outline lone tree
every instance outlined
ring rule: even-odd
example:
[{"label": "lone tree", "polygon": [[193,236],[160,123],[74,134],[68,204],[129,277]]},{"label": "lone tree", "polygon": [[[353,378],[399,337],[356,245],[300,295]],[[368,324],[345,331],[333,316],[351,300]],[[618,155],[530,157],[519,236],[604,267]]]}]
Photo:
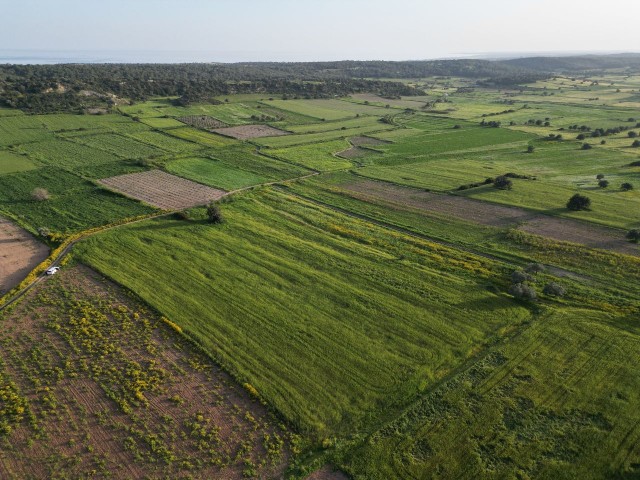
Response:
[{"label": "lone tree", "polygon": [[630,182],[626,182],[621,184],[621,189],[624,191],[629,191],[634,189],[633,184],[629,183]]},{"label": "lone tree", "polygon": [[639,148],[640,146],[640,140],[635,140],[632,144],[631,146],[634,148]]},{"label": "lone tree", "polygon": [[31,198],[36,201],[44,201],[49,199],[50,198],[50,194],[49,193],[46,189],[42,188],[35,188],[31,193]]},{"label": "lone tree", "polygon": [[535,146],[533,145],[528,145],[527,149],[527,153],[533,153],[535,150]]},{"label": "lone tree", "polygon": [[565,287],[555,282],[551,282],[545,285],[542,292],[546,295],[560,297],[564,296],[566,293]]},{"label": "lone tree", "polygon": [[207,217],[210,223],[221,223],[223,220],[222,212],[217,204],[212,202],[207,207],[206,214],[207,212]]},{"label": "lone tree", "polygon": [[599,179],[598,186],[601,188],[607,188],[609,185],[609,181],[605,179],[601,179],[600,181]]},{"label": "lone tree", "polygon": [[640,229],[633,229],[629,230],[626,236],[626,238],[635,243],[636,243],[640,242]]},{"label": "lone tree", "polygon": [[601,173],[599,174],[597,174],[596,177],[597,180],[600,180],[605,178],[605,175]]},{"label": "lone tree", "polygon": [[587,197],[583,195],[576,193],[569,200],[566,205],[567,208],[574,211],[587,210],[589,209],[591,204],[591,200]]},{"label": "lone tree", "polygon": [[495,178],[493,182],[494,187],[503,190],[511,190],[513,185],[513,182],[507,177],[503,175]]},{"label": "lone tree", "polygon": [[582,147],[580,148],[583,150],[588,150],[594,148],[588,143],[583,143]]},{"label": "lone tree", "polygon": [[519,270],[515,270],[511,275],[511,280],[513,284],[518,284],[527,282],[531,282],[535,281],[535,280],[532,275],[526,272]]},{"label": "lone tree", "polygon": [[543,264],[537,263],[531,263],[526,265],[525,270],[527,273],[534,274],[540,273],[545,271],[545,267]]}]

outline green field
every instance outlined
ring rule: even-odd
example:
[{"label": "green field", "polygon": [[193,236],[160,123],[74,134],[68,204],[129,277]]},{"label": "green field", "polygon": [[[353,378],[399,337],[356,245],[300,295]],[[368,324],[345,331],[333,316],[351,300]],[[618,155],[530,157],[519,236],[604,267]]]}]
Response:
[{"label": "green field", "polygon": [[334,154],[349,148],[350,144],[344,140],[333,141],[280,149],[270,149],[265,151],[271,156],[292,162],[317,171],[329,171],[349,168],[353,166],[352,162],[335,156]]},{"label": "green field", "polygon": [[161,220],[127,227],[88,239],[77,251],[83,260],[136,292],[203,345],[238,377],[250,383],[298,428],[316,438],[364,432],[442,377],[501,327],[517,324],[529,318],[529,312],[503,295],[488,293],[484,284],[497,278],[499,270],[480,258],[385,231],[267,189],[224,206],[226,222],[217,228],[204,223]]},{"label": "green field", "polygon": [[31,170],[37,168],[36,164],[23,155],[17,155],[11,152],[3,150],[0,150],[0,175],[11,173],[14,173]]},{"label": "green field", "polygon": [[356,478],[379,479],[403,479],[432,478],[429,472],[438,471],[438,478],[510,478],[514,473],[521,478],[574,478],[589,479],[612,478],[635,478],[638,473],[637,440],[640,412],[637,408],[640,397],[640,377],[636,370],[640,348],[637,327],[634,332],[627,331],[619,320],[597,312],[571,309],[541,317],[521,334],[472,364],[425,396],[403,415],[370,437],[364,445],[352,454],[347,468]]},{"label": "green field", "polygon": [[[5,212],[18,219],[20,223],[35,232],[39,227],[46,227],[53,233],[70,234],[123,219],[152,213],[154,210],[137,202],[97,187],[91,183],[77,176],[54,167],[46,167],[26,172],[0,176],[0,212]],[[36,188],[46,188],[52,197],[48,200],[39,202],[31,199],[31,192]]]},{"label": "green field", "polygon": [[[395,79],[425,89],[426,96],[381,98],[377,92],[319,98],[268,93],[221,95],[179,108],[175,98],[151,98],[128,106],[125,101],[105,115],[30,115],[0,107],[0,214],[36,234],[43,226],[54,234],[46,240],[54,248],[67,235],[159,211],[98,186],[96,180],[124,173],[156,169],[230,192],[219,203],[223,222],[211,223],[203,207],[125,225],[86,237],[73,247],[71,265],[82,262],[120,285],[234,377],[232,382],[266,405],[292,435],[292,453],[284,478],[300,480],[324,465],[334,465],[354,480],[477,479],[631,479],[640,477],[640,325],[640,249],[625,238],[629,230],[640,228],[640,149],[630,147],[640,116],[640,76],[611,73],[571,78],[560,75],[522,86],[493,88],[472,79],[447,76]],[[236,140],[182,124],[177,118],[204,114],[230,125],[266,124],[287,130],[291,135]],[[518,298],[511,282],[514,270],[535,268],[542,271],[523,281],[536,295],[535,299]],[[239,466],[238,475],[255,478],[251,459],[240,449],[223,453]],[[164,419],[163,445],[192,434]],[[576,192],[590,197],[591,207],[571,212],[565,204]],[[202,457],[218,453],[215,435],[198,444]],[[513,181],[510,189],[495,188],[492,180],[506,174]],[[158,404],[169,416],[180,404],[169,397]],[[186,464],[176,457],[170,461],[184,473],[205,466]],[[122,439],[145,421],[134,413]],[[31,197],[35,188],[47,188],[50,198],[38,201]],[[274,445],[267,433],[254,444],[267,451]],[[353,161],[336,156],[354,142]],[[546,288],[553,282],[564,293],[556,297]],[[160,459],[151,440],[148,458]],[[190,368],[202,373],[200,362],[187,361]],[[206,388],[194,382],[186,387],[193,392]],[[220,429],[240,432],[239,423]],[[0,357],[0,384],[5,371]],[[598,186],[599,175],[610,184]]]},{"label": "green field", "polygon": [[226,190],[232,190],[258,184],[268,182],[270,178],[257,175],[253,173],[236,168],[230,167],[219,161],[207,158],[183,158],[166,163],[166,169],[173,174],[201,183]]}]

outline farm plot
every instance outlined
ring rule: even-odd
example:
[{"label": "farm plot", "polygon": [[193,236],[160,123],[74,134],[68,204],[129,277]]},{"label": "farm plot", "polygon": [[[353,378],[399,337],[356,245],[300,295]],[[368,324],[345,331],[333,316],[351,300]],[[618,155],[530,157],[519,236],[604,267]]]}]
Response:
[{"label": "farm plot", "polygon": [[0,379],[2,394],[0,425],[0,478],[11,480],[31,478],[220,478],[235,480],[246,478],[281,478],[290,455],[290,444],[297,439],[250,394],[251,387],[242,388],[181,334],[178,326],[152,312],[122,289],[83,266],[64,267],[56,276],[40,284],[8,312],[2,312]]},{"label": "farm plot", "polygon": [[345,149],[348,145],[346,141],[342,140],[318,143],[279,149],[271,149],[267,151],[269,155],[281,159],[288,161],[319,171],[329,171],[349,168],[354,165],[350,162],[333,155],[337,152]]},{"label": "farm plot", "polygon": [[432,478],[424,472],[439,472],[438,478],[474,479],[481,478],[525,478],[570,479],[637,478],[640,473],[640,410],[636,407],[640,401],[640,375],[636,367],[639,361],[640,337],[623,327],[632,318],[616,317],[590,310],[562,309],[539,319],[521,334],[472,363],[462,372],[443,383],[416,403],[401,416],[373,435],[359,448],[352,452],[345,468],[355,477],[374,480]]},{"label": "farm plot", "polygon": [[168,171],[174,174],[203,184],[228,190],[232,190],[268,182],[271,178],[259,175],[249,171],[243,170],[229,166],[218,160],[207,158],[181,158],[167,163],[165,167]]},{"label": "farm plot", "polygon": [[140,119],[140,122],[150,127],[157,129],[165,129],[182,127],[183,123],[182,122],[172,118],[167,118],[161,117],[157,118],[154,117],[150,118],[144,118]]},{"label": "farm plot", "polygon": [[308,100],[276,100],[265,102],[264,103],[278,108],[284,110],[319,119],[332,120],[337,120],[349,118],[358,115],[374,115],[379,117],[389,113],[388,109],[372,106],[363,105],[339,100],[326,100],[318,99]]},{"label": "farm plot", "polygon": [[178,210],[204,204],[222,197],[225,192],[158,170],[152,170],[144,172],[127,174],[100,180],[100,183],[124,195],[164,210]]},{"label": "farm plot", "polygon": [[[154,210],[130,199],[103,189],[80,177],[56,167],[45,167],[34,170],[8,175],[0,176],[0,211],[10,214],[33,233],[43,226],[54,234],[68,234],[111,223],[123,219],[152,213]],[[36,188],[43,188],[49,191],[50,198],[43,201],[37,201],[32,198],[32,191]]]},{"label": "farm plot", "polygon": [[625,240],[623,232],[602,226],[594,225],[574,220],[547,216],[522,209],[473,200],[458,196],[437,194],[377,181],[357,180],[343,183],[340,188],[356,193],[362,199],[372,198],[405,205],[422,210],[438,213],[483,225],[505,228],[516,227],[524,231],[557,240],[578,243],[593,248],[605,249],[632,255],[640,255],[638,247]]},{"label": "farm plot", "polygon": [[222,147],[234,143],[231,139],[212,133],[200,130],[190,127],[183,127],[179,128],[167,130],[166,133],[172,136],[199,144],[205,147]]},{"label": "farm plot", "polygon": [[25,156],[23,155],[17,155],[8,151],[0,150],[0,175],[31,170],[37,168],[36,164]]},{"label": "farm plot", "polygon": [[159,132],[146,131],[134,133],[126,135],[138,141],[142,142],[155,148],[159,148],[171,153],[182,153],[193,152],[205,148],[205,146],[192,142],[184,140]]},{"label": "farm plot", "polygon": [[116,155],[121,158],[136,159],[162,156],[166,152],[153,146],[122,135],[112,134],[100,134],[96,135],[77,137],[75,140],[92,148],[105,151]]},{"label": "farm plot", "polygon": [[350,160],[353,159],[360,159],[367,156],[372,155],[378,155],[382,153],[372,150],[356,146],[353,146],[347,149],[336,153],[337,156]]},{"label": "farm plot", "polygon": [[49,139],[53,139],[53,133],[47,130],[44,124],[34,116],[19,115],[15,116],[4,116],[0,117],[0,147],[3,147],[22,144]]},{"label": "farm plot", "polygon": [[357,147],[372,147],[389,143],[388,141],[366,136],[357,136],[349,139],[351,144]]},{"label": "farm plot", "polygon": [[300,145],[330,141],[332,140],[345,139],[350,137],[380,132],[397,128],[393,125],[385,124],[377,122],[377,123],[360,127],[349,128],[344,130],[341,129],[315,133],[300,134],[296,134],[284,136],[263,138],[256,140],[256,143],[266,147],[275,148],[279,148]]},{"label": "farm plot", "polygon": [[222,206],[226,221],[218,226],[199,221],[203,213],[194,212],[191,221],[164,218],[131,225],[88,238],[76,246],[76,255],[133,291],[192,336],[231,371],[248,381],[296,427],[317,439],[364,432],[447,373],[500,328],[530,319],[530,311],[508,298],[488,291],[485,283],[503,275],[502,267],[488,260],[389,231],[267,188],[238,196]]},{"label": "farm plot", "polygon": [[49,250],[47,246],[37,240],[27,232],[8,220],[0,217],[0,296],[13,288],[21,282],[28,274],[32,269],[45,260],[48,254]]},{"label": "farm plot", "polygon": [[183,123],[199,129],[210,131],[215,129],[227,127],[228,125],[215,118],[204,115],[192,115],[179,118],[177,119]]},{"label": "farm plot", "polygon": [[114,163],[120,161],[120,158],[110,153],[84,145],[70,141],[58,139],[53,139],[48,141],[31,143],[19,146],[18,150],[46,165],[75,171],[82,170],[85,172],[89,171],[92,167],[109,163]]},{"label": "farm plot", "polygon": [[253,138],[270,137],[274,137],[286,135],[290,135],[290,133],[267,125],[245,125],[236,127],[218,128],[212,131],[216,133],[229,137],[241,140],[248,140]]}]

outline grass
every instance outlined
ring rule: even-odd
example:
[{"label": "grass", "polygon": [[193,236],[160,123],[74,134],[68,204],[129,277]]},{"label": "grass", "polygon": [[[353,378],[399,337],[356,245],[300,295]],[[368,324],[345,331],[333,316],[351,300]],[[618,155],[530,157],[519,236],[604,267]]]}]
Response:
[{"label": "grass", "polygon": [[594,311],[566,309],[539,319],[521,334],[480,359],[424,397],[403,415],[380,430],[350,456],[346,468],[355,478],[382,479],[390,478],[405,479],[428,478],[427,472],[438,471],[440,478],[503,478],[517,475],[523,478],[633,478],[638,472],[637,455],[633,439],[638,436],[640,376],[637,371],[639,340],[636,332],[628,332],[620,323],[625,321]]},{"label": "grass", "polygon": [[156,220],[126,227],[88,239],[77,247],[81,259],[136,292],[200,343],[240,379],[248,381],[296,427],[316,438],[366,431],[452,369],[500,327],[528,319],[529,312],[502,295],[490,294],[483,285],[498,275],[490,261],[385,231],[267,189],[224,205],[225,223],[217,227],[200,221]]},{"label": "grass", "polygon": [[280,149],[271,149],[267,150],[268,155],[304,166],[304,167],[320,171],[330,171],[344,169],[354,166],[350,161],[336,157],[334,154],[349,148],[351,146],[346,140],[337,140],[335,141],[325,142]]},{"label": "grass", "polygon": [[166,133],[174,137],[192,142],[209,148],[214,147],[220,147],[232,144],[233,140],[227,138],[216,134],[203,131],[190,127],[183,127],[169,130]]},{"label": "grass", "polygon": [[165,167],[169,172],[188,179],[201,183],[226,190],[232,190],[267,182],[270,178],[254,174],[254,173],[228,166],[219,161],[208,158],[183,158],[166,163]]},{"label": "grass", "polygon": [[3,150],[0,150],[0,175],[21,172],[35,169],[38,166],[24,155],[17,155],[11,152]]},{"label": "grass", "polygon": [[70,141],[57,139],[46,141],[26,144],[19,147],[18,151],[46,165],[62,169],[73,170],[83,169],[84,171],[91,170],[92,167],[113,162],[117,162],[121,159],[114,154]]},{"label": "grass", "polygon": [[[97,187],[93,184],[77,176],[54,167],[45,167],[39,169],[15,174],[0,176],[0,211],[5,212],[33,232],[42,227],[48,228],[51,232],[65,235],[114,222],[126,218],[152,213],[154,210],[137,202]],[[31,192],[36,188],[46,188],[52,197],[48,200],[38,202],[31,199]]]},{"label": "grass", "polygon": [[273,100],[264,102],[265,105],[273,106],[283,110],[319,119],[332,120],[337,120],[349,118],[358,115],[373,115],[382,116],[389,113],[388,109],[372,106],[361,105],[345,101],[337,100]]},{"label": "grass", "polygon": [[371,134],[371,133],[394,129],[393,125],[377,122],[377,123],[360,127],[349,128],[316,133],[312,133],[288,135],[273,137],[264,137],[251,140],[257,144],[265,147],[274,148],[283,148],[293,146],[318,143],[348,138],[350,137]]}]

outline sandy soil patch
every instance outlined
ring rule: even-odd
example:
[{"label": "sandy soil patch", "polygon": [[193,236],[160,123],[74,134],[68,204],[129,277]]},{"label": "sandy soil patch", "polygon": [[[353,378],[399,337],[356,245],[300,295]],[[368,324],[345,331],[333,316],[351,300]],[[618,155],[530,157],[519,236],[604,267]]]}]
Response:
[{"label": "sandy soil patch", "polygon": [[438,194],[371,180],[357,180],[341,187],[364,199],[371,198],[442,214],[482,225],[504,228],[516,227],[524,231],[556,240],[577,243],[593,248],[605,249],[632,255],[640,255],[640,251],[637,246],[625,240],[623,233],[615,229],[570,219],[547,216],[515,207],[511,207],[450,195]]},{"label": "sandy soil patch", "polygon": [[0,296],[16,286],[29,274],[32,269],[47,258],[49,251],[48,247],[34,238],[31,234],[4,218],[0,217]]},{"label": "sandy soil patch", "polygon": [[242,125],[244,126],[239,126],[223,128],[219,128],[211,131],[229,137],[241,140],[256,138],[289,135],[291,133],[266,125]]},{"label": "sandy soil patch", "polygon": [[345,474],[338,470],[334,470],[331,466],[328,465],[312,473],[306,480],[347,480],[350,478]]},{"label": "sandy soil patch", "polygon": [[127,196],[164,210],[177,210],[205,204],[211,201],[221,198],[226,192],[216,189],[158,170],[151,170],[144,172],[121,175],[100,180],[99,183]]},{"label": "sandy soil patch", "polygon": [[[253,466],[253,478],[281,478],[289,457],[289,434],[279,426],[280,421],[229,376],[152,312],[114,284],[87,267],[78,266],[64,269],[57,275],[38,285],[5,316],[0,336],[3,347],[3,363],[0,369],[3,387],[11,381],[24,410],[20,415],[7,417],[9,429],[0,434],[0,479],[43,478],[162,478],[243,479],[248,464]],[[13,397],[7,405],[20,404]]]}]

